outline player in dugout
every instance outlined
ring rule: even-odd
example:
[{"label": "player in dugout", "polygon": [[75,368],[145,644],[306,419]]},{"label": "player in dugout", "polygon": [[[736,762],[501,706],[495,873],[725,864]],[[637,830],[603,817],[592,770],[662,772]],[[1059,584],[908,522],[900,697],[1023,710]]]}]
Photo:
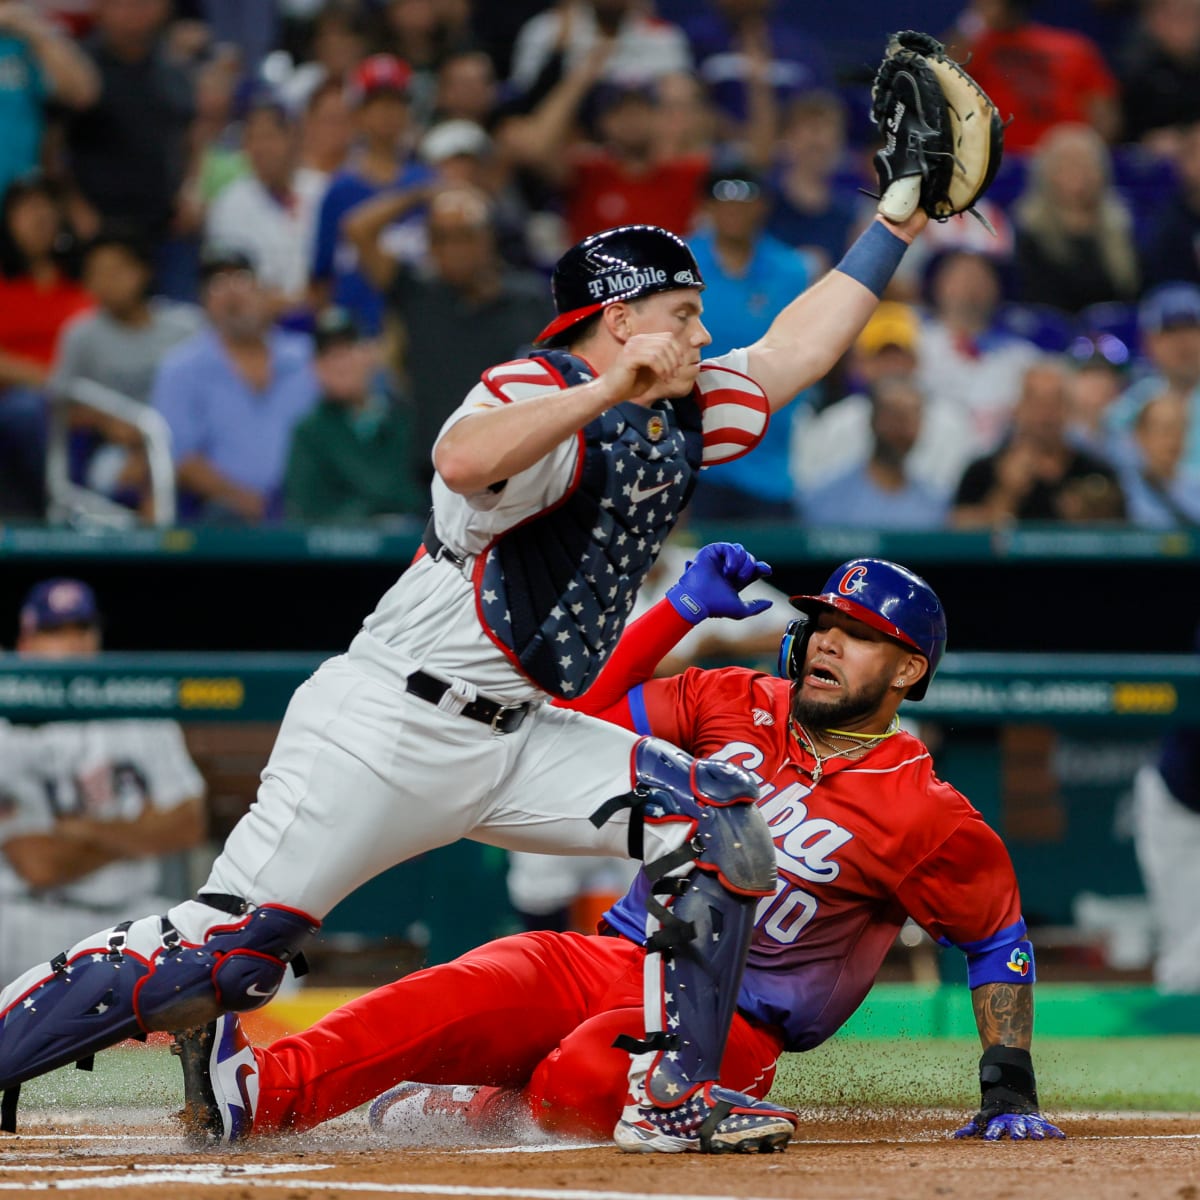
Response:
[{"label": "player in dugout", "polygon": [[[837,1031],[863,1000],[907,915],[940,943],[964,950],[981,1054],[981,1108],[954,1135],[992,1140],[1061,1138],[1063,1132],[1041,1115],[1031,1055],[1034,965],[1010,858],[997,835],[960,793],[935,775],[927,746],[899,727],[899,704],[923,698],[945,648],[947,621],[931,586],[901,565],[871,558],[848,561],[834,571],[819,594],[793,597],[798,613],[781,642],[778,676],[736,667],[651,678],[656,665],[692,627],[685,618],[693,603],[728,609],[745,579],[743,548],[718,544],[703,548],[662,601],[629,627],[593,690],[570,705],[630,730],[671,740],[691,753],[737,763],[753,774],[779,869],[776,891],[758,902],[749,954],[720,1076],[725,1085],[758,1097],[768,1094],[781,1052],[811,1050]],[[373,1128],[418,1135],[423,1142],[510,1139],[527,1129],[592,1138],[608,1136],[625,1103],[627,1061],[613,1041],[639,1032],[645,950],[640,914],[648,902],[669,930],[673,915],[660,904],[671,879],[654,880],[644,868],[626,896],[607,912],[597,935],[536,931],[501,939],[359,997],[301,1034],[252,1049],[232,1014],[180,1040],[189,1127],[219,1142],[311,1127],[377,1096],[368,1116]],[[652,788],[644,798],[648,820],[662,807]]]},{"label": "player in dugout", "polygon": [[[621,1150],[710,1153],[781,1150],[796,1130],[797,1114],[717,1083],[758,902],[778,889],[775,857],[750,770],[730,761],[698,759],[667,742],[545,702],[584,695],[613,651],[642,580],[690,496],[700,468],[743,455],[761,440],[770,415],[831,369],[862,329],[909,244],[928,220],[967,208],[992,179],[1000,148],[978,157],[963,189],[957,177],[969,156],[954,138],[945,97],[932,71],[933,40],[914,34],[924,52],[893,42],[878,79],[874,117],[890,136],[875,158],[881,193],[879,214],[833,270],[782,310],[758,342],[705,361],[701,271],[685,242],[663,229],[636,225],[601,231],[568,250],[554,270],[556,317],[542,332],[532,357],[490,369],[445,424],[434,448],[433,513],[417,558],[381,600],[345,653],[326,661],[291,699],[254,804],[233,830],[198,895],[164,913],[121,922],[52,955],[0,991],[0,1129],[14,1130],[20,1083],[151,1030],[185,1031],[267,1003],[329,911],[355,888],[397,863],[466,836],[508,849],[637,857],[665,890],[641,916],[647,947],[642,1036],[623,1038],[628,1090],[612,1137]],[[999,128],[998,117],[980,110],[969,130]],[[658,798],[652,815],[640,801],[647,788]],[[942,115],[936,131],[925,123],[935,104]],[[694,623],[711,613],[699,604],[687,612]]]}]

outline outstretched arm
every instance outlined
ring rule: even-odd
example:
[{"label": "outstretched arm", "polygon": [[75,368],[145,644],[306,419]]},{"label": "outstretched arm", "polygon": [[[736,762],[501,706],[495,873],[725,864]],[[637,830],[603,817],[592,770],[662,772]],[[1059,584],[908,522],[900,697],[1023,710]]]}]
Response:
[{"label": "outstretched arm", "polygon": [[921,209],[898,225],[878,215],[833,270],[791,302],[777,316],[761,339],[748,348],[749,375],[764,388],[773,413],[791,401],[798,393],[822,378],[851,346],[874,311],[885,287],[908,246],[929,220]]}]

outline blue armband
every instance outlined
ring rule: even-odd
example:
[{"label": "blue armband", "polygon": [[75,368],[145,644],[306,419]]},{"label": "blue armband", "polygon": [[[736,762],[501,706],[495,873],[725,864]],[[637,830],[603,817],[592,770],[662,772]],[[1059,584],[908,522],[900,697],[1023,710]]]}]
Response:
[{"label": "blue armband", "polygon": [[968,984],[971,989],[989,983],[1010,983],[1033,984],[1037,978],[1032,944],[1026,937],[1026,925],[1022,918],[1016,923],[981,941],[970,943],[958,943],[959,947],[967,956]]},{"label": "blue armband", "polygon": [[835,269],[861,283],[878,297],[882,295],[908,247],[908,242],[889,231],[880,221],[873,220],[867,229],[861,234],[847,251]]}]

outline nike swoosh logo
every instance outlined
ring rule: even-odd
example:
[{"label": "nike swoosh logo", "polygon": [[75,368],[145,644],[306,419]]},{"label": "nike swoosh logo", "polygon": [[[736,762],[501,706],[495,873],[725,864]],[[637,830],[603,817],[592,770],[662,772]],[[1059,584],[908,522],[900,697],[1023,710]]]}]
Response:
[{"label": "nike swoosh logo", "polygon": [[671,486],[669,482],[647,489],[642,489],[640,484],[635,484],[630,494],[631,503],[637,504],[661,492]]},{"label": "nike swoosh logo", "polygon": [[262,990],[256,982],[246,987],[246,994],[259,997],[272,997],[275,993],[275,989]]}]

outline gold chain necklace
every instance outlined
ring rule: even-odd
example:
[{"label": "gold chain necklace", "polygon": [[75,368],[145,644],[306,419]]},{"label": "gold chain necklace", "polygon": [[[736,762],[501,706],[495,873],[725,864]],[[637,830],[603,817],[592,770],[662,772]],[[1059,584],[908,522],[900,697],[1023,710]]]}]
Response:
[{"label": "gold chain necklace", "polygon": [[894,735],[899,729],[899,717],[894,717],[888,729],[881,734],[858,734],[832,729],[822,730],[823,740],[831,737],[851,742],[850,746],[842,750],[833,750],[823,755],[816,749],[816,740],[794,716],[789,715],[789,723],[792,733],[808,749],[814,760],[814,765],[811,776],[814,787],[823,776],[825,764],[832,759],[849,756],[872,749],[880,742]]}]

